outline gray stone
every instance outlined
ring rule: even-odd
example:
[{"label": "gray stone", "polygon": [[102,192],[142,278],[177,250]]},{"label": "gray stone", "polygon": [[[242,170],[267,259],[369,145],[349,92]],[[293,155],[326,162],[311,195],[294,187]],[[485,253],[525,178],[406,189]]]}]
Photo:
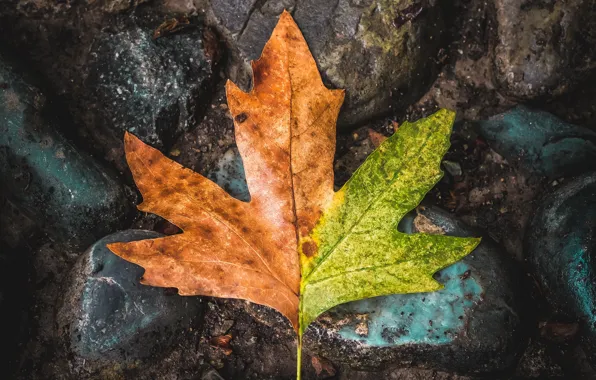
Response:
[{"label": "gray stone", "polygon": [[180,297],[173,290],[142,285],[139,281],[144,271],[141,267],[123,260],[111,252],[105,245],[112,242],[127,242],[163,236],[155,232],[139,230],[127,230],[110,235],[93,244],[78,260],[65,284],[65,291],[57,317],[59,333],[68,339],[72,350],[79,356],[90,359],[106,359],[121,360],[145,357],[157,352],[161,352],[175,341],[179,331],[193,326],[194,319],[202,316],[203,308],[200,297]]},{"label": "gray stone", "polygon": [[[516,296],[515,273],[502,250],[488,238],[484,238],[479,247],[469,256],[437,273],[435,278],[446,287],[436,292],[378,297],[354,302],[338,306],[322,316],[306,331],[304,343],[308,350],[333,361],[344,363],[356,369],[382,368],[388,364],[405,367],[413,366],[469,374],[479,374],[507,370],[513,366],[523,342],[519,312],[519,301]],[[445,212],[433,207],[419,207],[417,222],[411,216],[403,220],[399,228],[406,233],[418,231],[421,221],[430,222],[434,230],[438,225],[447,235],[460,236],[480,236]]]},{"label": "gray stone", "polygon": [[596,173],[589,173],[576,178],[560,186],[543,198],[534,214],[526,236],[525,253],[544,294],[552,307],[555,314],[565,316],[580,323],[581,329],[580,334],[586,352],[591,360],[592,364],[596,364],[596,190]]},{"label": "gray stone", "polygon": [[100,237],[121,227],[130,214],[130,206],[122,187],[110,173],[93,158],[84,153],[62,135],[59,130],[68,126],[60,125],[47,115],[61,112],[36,85],[35,80],[21,73],[13,64],[0,57],[0,171],[1,191],[18,207],[54,239],[78,247],[85,247]]},{"label": "gray stone", "polygon": [[591,1],[579,0],[561,1],[495,0],[497,28],[497,44],[495,48],[495,58],[496,78],[502,90],[512,96],[527,99],[564,93],[594,64],[590,61],[596,57],[596,52],[593,48],[596,25],[593,21],[595,11]]},{"label": "gray stone", "polygon": [[[210,0],[210,6],[218,22],[216,26],[230,37],[243,59],[253,60],[258,58],[276,23],[279,15],[284,8],[290,11],[301,29],[323,76],[329,86],[346,89],[346,100],[340,116],[339,125],[349,125],[390,112],[392,108],[400,108],[408,105],[422,95],[433,80],[439,66],[435,58],[443,43],[445,35],[443,3],[423,0],[408,0],[397,2],[386,0],[349,1],[345,0],[326,1],[310,0],[273,0],[265,1],[245,0],[232,2],[224,0]],[[232,69],[230,74],[233,81],[247,84],[247,66],[239,71]]]},{"label": "gray stone", "polygon": [[445,159],[442,163],[446,171],[453,176],[459,176],[463,175],[461,165],[457,162],[450,161],[446,160]]},{"label": "gray stone", "polygon": [[124,131],[132,132],[145,142],[160,148],[171,146],[175,137],[194,126],[196,114],[210,95],[207,90],[211,82],[212,62],[203,45],[203,27],[194,19],[187,25],[181,24],[180,31],[154,39],[154,31],[164,21],[164,17],[154,12],[140,10],[134,13],[116,17],[109,26],[105,27],[95,39],[90,49],[86,78],[80,104],[81,117],[89,130],[112,130],[120,140]]}]

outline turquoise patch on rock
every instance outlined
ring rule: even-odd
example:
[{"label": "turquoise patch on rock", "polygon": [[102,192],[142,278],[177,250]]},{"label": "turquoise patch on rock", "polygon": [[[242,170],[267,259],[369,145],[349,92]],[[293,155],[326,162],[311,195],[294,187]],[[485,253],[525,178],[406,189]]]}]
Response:
[{"label": "turquoise patch on rock", "polygon": [[[470,267],[464,263],[459,262],[439,272],[435,278],[446,287],[438,292],[411,294],[393,295],[362,300],[338,306],[334,309],[334,313],[350,315],[361,315],[359,325],[347,325],[341,328],[339,333],[344,339],[357,340],[369,346],[381,347],[413,343],[438,344],[450,343],[463,330],[467,315],[477,302],[482,300],[483,289],[473,277]],[[358,330],[358,326],[363,327],[364,322],[367,326],[367,335]]]},{"label": "turquoise patch on rock", "polygon": [[518,163],[532,173],[554,179],[563,176],[569,176],[596,169],[596,133],[588,129],[567,123],[546,112],[532,109],[522,106],[518,106],[508,111],[490,118],[477,124],[480,133],[498,153],[504,156],[512,163]]}]

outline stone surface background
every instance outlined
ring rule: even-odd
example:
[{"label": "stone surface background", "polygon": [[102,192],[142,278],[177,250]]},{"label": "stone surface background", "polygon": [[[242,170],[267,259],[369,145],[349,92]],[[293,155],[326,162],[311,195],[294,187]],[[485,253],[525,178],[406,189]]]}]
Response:
[{"label": "stone surface background", "polygon": [[[0,0],[0,308],[1,348],[8,353],[0,362],[0,377],[14,379],[292,379],[295,372],[295,339],[285,320],[267,308],[236,300],[177,296],[174,289],[140,289],[134,284],[142,270],[105,254],[97,240],[103,237],[127,239],[180,232],[177,227],[155,216],[134,211],[140,200],[123,157],[122,134],[128,129],[178,162],[215,180],[237,198],[248,199],[223,88],[229,78],[248,90],[251,85],[249,60],[257,58],[282,9],[291,11],[309,44],[327,86],[348,91],[339,121],[335,174],[339,188],[370,152],[404,120],[415,120],[445,106],[458,112],[450,149],[443,163],[445,176],[428,195],[419,214],[428,219],[410,230],[438,227],[445,233],[484,235],[487,257],[474,257],[442,272],[449,285],[439,303],[453,300],[453,314],[439,312],[445,306],[423,309],[424,319],[393,324],[403,310],[421,311],[425,295],[348,305],[322,317],[311,330],[305,354],[304,379],[596,379],[591,296],[594,292],[594,169],[596,121],[596,5],[587,0],[331,0],[94,0]],[[176,18],[176,31],[153,39],[155,31]],[[389,312],[391,324],[369,314]]]}]

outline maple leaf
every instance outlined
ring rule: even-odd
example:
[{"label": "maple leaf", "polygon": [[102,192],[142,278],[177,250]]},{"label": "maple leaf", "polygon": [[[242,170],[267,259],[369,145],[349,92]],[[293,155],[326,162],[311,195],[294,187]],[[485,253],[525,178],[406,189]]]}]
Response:
[{"label": "maple leaf", "polygon": [[440,162],[448,146],[454,112],[443,110],[414,123],[405,123],[376,149],[338,192],[333,192],[333,160],[335,148],[335,125],[344,94],[342,90],[329,90],[323,85],[314,60],[302,35],[289,13],[284,11],[259,60],[253,62],[253,89],[247,94],[229,81],[226,85],[228,104],[234,120],[237,146],[243,159],[251,200],[244,202],[233,198],[212,181],[174,162],[129,133],[125,135],[126,158],[144,201],[137,208],[163,217],[183,230],[181,234],[154,239],[107,245],[115,254],[145,268],[143,284],[178,288],[180,295],[200,295],[244,299],[276,309],[289,319],[299,336],[299,375],[302,336],[306,327],[318,316],[335,305],[364,298],[390,294],[434,291],[442,287],[431,275],[470,253],[479,244],[479,239],[420,234],[403,234],[396,229],[405,214],[417,206],[425,194],[441,177]]}]

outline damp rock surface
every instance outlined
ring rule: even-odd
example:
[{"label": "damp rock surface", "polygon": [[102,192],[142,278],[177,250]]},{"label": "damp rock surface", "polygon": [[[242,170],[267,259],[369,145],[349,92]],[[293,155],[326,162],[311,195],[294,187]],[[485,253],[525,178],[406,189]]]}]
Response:
[{"label": "damp rock surface", "polygon": [[[207,89],[211,84],[213,57],[206,54],[203,42],[203,27],[196,19],[180,18],[176,21],[172,18],[166,18],[143,8],[137,12],[120,15],[110,20],[111,24],[103,28],[91,45],[86,66],[87,70],[81,106],[86,127],[93,130],[111,130],[117,138],[121,140],[124,130],[133,133],[145,142],[159,148],[171,146],[175,138],[195,125],[197,114],[202,111],[204,101],[208,96]],[[156,31],[165,19],[179,24],[175,33],[164,33],[156,38]]]},{"label": "damp rock surface", "polygon": [[106,234],[112,232],[125,224],[130,213],[130,206],[122,185],[117,181],[116,177],[97,161],[73,144],[62,135],[56,121],[48,116],[50,108],[55,107],[27,74],[22,74],[13,63],[0,58],[0,133],[0,176],[2,184],[0,190],[23,212],[55,239],[81,248]]},{"label": "damp rock surface", "polygon": [[581,339],[592,363],[596,363],[596,358],[593,353],[596,348],[596,268],[594,264],[596,252],[596,174],[592,172],[578,177],[560,186],[542,198],[534,214],[526,238],[525,252],[534,274],[545,296],[556,314],[563,318],[581,323]]},{"label": "damp rock surface", "polygon": [[576,0],[562,2],[556,1],[494,0],[496,22],[495,73],[499,87],[508,95],[525,99],[532,99],[538,97],[553,97],[569,91],[591,66],[591,62],[596,56],[593,46],[596,33],[596,24],[592,21],[595,11],[590,1]]},{"label": "damp rock surface", "polygon": [[491,145],[494,149],[513,163],[518,163],[531,173],[555,179],[564,176],[569,176],[596,169],[596,131],[570,124],[545,111],[534,110],[524,106],[518,106],[508,111],[492,117],[488,120],[477,123],[479,132]]},{"label": "damp rock surface", "polygon": [[64,293],[58,315],[59,332],[67,339],[72,350],[81,357],[93,360],[110,360],[123,361],[150,356],[166,349],[176,342],[176,336],[182,330],[194,327],[195,320],[200,319],[203,309],[200,297],[180,297],[175,290],[146,286],[139,283],[144,271],[141,267],[123,260],[111,252],[105,245],[114,242],[125,242],[162,237],[156,232],[140,230],[127,230],[110,235],[93,244],[78,260],[64,284]]},{"label": "damp rock surface", "polygon": [[[435,278],[445,285],[444,289],[431,293],[396,295],[367,299],[338,306],[319,318],[305,333],[305,345],[309,351],[359,369],[382,368],[386,365],[399,366],[412,365],[432,369],[471,374],[487,373],[506,370],[512,367],[523,343],[519,310],[519,300],[513,290],[516,282],[515,271],[511,271],[511,265],[497,246],[486,237],[479,247],[469,256],[437,273]],[[423,218],[435,228],[439,227],[446,235],[463,236],[475,236],[474,232],[448,214],[434,207],[420,208],[418,218]],[[415,223],[418,227],[414,228],[411,219],[402,221],[402,228],[405,232],[426,229],[425,224]]]},{"label": "damp rock surface", "polygon": [[[209,5],[217,21],[217,27],[228,35],[241,56],[240,61],[257,59],[277,21],[279,15],[285,8],[291,12],[304,36],[328,86],[346,89],[346,99],[340,115],[339,125],[352,125],[389,112],[394,108],[403,107],[423,94],[432,81],[440,66],[437,55],[447,38],[446,27],[448,4],[440,2],[411,0],[396,2],[385,0],[369,0],[361,1],[273,0],[265,1],[245,0],[234,2],[223,0],[212,0]],[[232,81],[248,84],[249,71],[241,64],[230,69]]]}]

